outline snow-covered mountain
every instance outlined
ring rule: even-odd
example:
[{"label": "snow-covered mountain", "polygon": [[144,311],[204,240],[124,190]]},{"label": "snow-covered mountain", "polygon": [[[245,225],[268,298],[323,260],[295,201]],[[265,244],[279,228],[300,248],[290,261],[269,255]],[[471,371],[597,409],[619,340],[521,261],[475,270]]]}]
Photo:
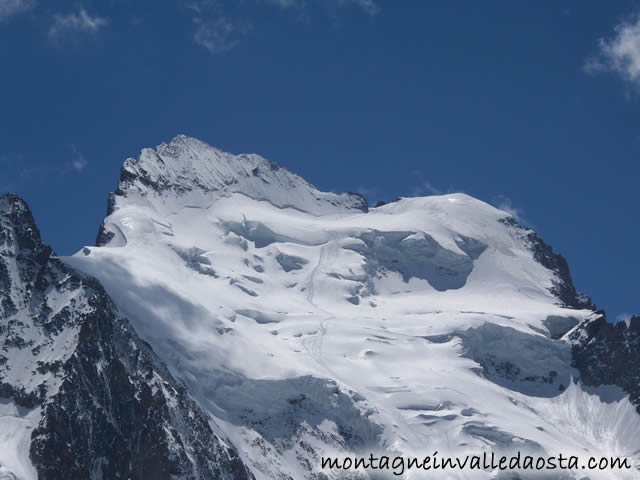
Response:
[{"label": "snow-covered mountain", "polygon": [[215,435],[205,414],[152,351],[133,331],[128,321],[120,315],[103,289],[95,280],[79,277],[64,266],[41,240],[29,209],[23,201],[14,195],[2,195],[0,199],[0,335],[2,346],[0,361],[0,479],[32,479],[189,478],[252,479],[234,449]]},{"label": "snow-covered mountain", "polygon": [[[24,454],[0,454],[1,469],[23,478],[116,478],[113,464],[131,478],[227,478],[286,479],[379,478],[372,473],[321,470],[320,456],[379,453],[419,456],[476,454],[486,451],[629,457],[635,468],[626,471],[588,472],[589,478],[639,478],[640,455],[640,317],[616,326],[607,323],[588,297],[575,290],[566,261],[533,232],[502,211],[464,194],[402,199],[371,209],[360,195],[321,192],[296,175],[256,155],[231,155],[186,136],[180,136],[125,162],[95,246],[58,260],[41,244],[25,204],[13,196],[2,196],[0,234],[1,339],[4,343],[0,377],[7,434],[0,433],[0,447]],[[495,478],[493,473],[449,471],[428,478]],[[585,471],[564,472],[567,478],[584,478]],[[89,476],[64,476],[83,467]],[[163,472],[149,476],[149,464]],[[562,478],[556,470],[548,478]]]}]

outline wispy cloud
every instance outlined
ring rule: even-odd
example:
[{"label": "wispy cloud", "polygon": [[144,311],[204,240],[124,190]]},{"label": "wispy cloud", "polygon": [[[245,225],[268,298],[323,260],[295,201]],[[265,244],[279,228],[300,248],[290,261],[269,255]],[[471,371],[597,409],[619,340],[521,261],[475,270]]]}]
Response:
[{"label": "wispy cloud", "polygon": [[439,195],[443,194],[442,190],[434,186],[431,182],[424,180],[419,185],[415,186],[412,192],[413,196]]},{"label": "wispy cloud", "polygon": [[107,26],[108,22],[106,18],[96,16],[92,16],[81,6],[77,11],[66,13],[68,14],[58,14],[54,15],[53,22],[48,32],[49,38],[53,40],[59,40],[66,35],[71,35],[80,33],[87,34],[95,34]]},{"label": "wispy cloud", "polygon": [[494,202],[495,207],[509,214],[514,217],[517,221],[526,226],[529,226],[529,222],[524,218],[524,210],[513,205],[513,203],[511,199],[503,195],[500,195],[495,198]]},{"label": "wispy cloud", "polygon": [[31,180],[49,178],[53,176],[67,175],[73,172],[81,173],[86,169],[89,163],[84,153],[79,150],[75,144],[71,144],[71,159],[65,162],[39,163],[24,162],[21,156],[15,156],[16,160],[19,161],[20,168],[18,173],[20,178],[26,180]]},{"label": "wispy cloud", "polygon": [[381,9],[377,3],[373,0],[338,0],[338,5],[342,7],[353,6],[358,7],[366,14],[371,16],[375,16],[379,13]]},{"label": "wispy cloud", "polygon": [[612,72],[618,74],[626,83],[636,86],[640,86],[640,13],[627,20],[615,26],[613,35],[608,38],[599,38],[598,43],[598,50],[597,54],[587,59],[584,65],[585,72],[592,74],[604,72]]},{"label": "wispy cloud", "polygon": [[260,0],[263,2],[262,3],[274,5],[283,8],[299,7],[303,5],[305,3],[301,0]]},{"label": "wispy cloud", "polygon": [[[375,0],[253,0],[255,2],[223,0],[193,0],[187,6],[193,13],[193,22],[195,26],[193,37],[195,43],[201,46],[214,55],[223,55],[234,49],[242,39],[254,30],[254,22],[257,18],[256,13],[251,11],[251,5],[259,4],[269,7],[275,7],[285,10],[296,10],[299,19],[307,19],[311,4],[315,3],[328,2],[340,8],[347,7],[357,7],[364,13],[371,16],[376,15],[381,11]],[[238,15],[245,18],[239,19]]]},{"label": "wispy cloud", "polygon": [[196,25],[196,29],[194,35],[194,41],[214,55],[219,55],[226,54],[238,44],[240,36],[247,33],[250,29],[247,25],[244,29],[240,29],[225,18],[225,17],[221,16],[212,20],[207,20],[201,17],[193,18]]},{"label": "wispy cloud", "polygon": [[616,315],[616,322],[625,322],[628,328],[630,326],[630,322],[631,318],[635,315],[625,312],[623,312]]},{"label": "wispy cloud", "polygon": [[5,20],[16,15],[24,13],[34,8],[36,3],[35,0],[0,0],[0,22]]},{"label": "wispy cloud", "polygon": [[364,196],[368,201],[372,201],[378,194],[378,188],[374,186],[366,187],[368,186],[358,186],[354,191],[359,194]]},{"label": "wispy cloud", "polygon": [[430,180],[426,179],[423,173],[419,170],[412,171],[412,176],[413,182],[418,182],[413,184],[415,185],[410,189],[410,195],[416,197],[432,195],[441,195],[445,193],[443,190],[435,186]]},{"label": "wispy cloud", "polygon": [[79,151],[75,145],[72,145],[73,156],[71,162],[71,166],[74,170],[78,172],[82,172],[87,166],[88,162],[86,158],[83,153]]},{"label": "wispy cloud", "polygon": [[[381,10],[378,4],[375,0],[333,0],[338,7],[356,7],[360,9],[367,15],[377,15]],[[274,5],[284,8],[299,7],[304,7],[308,3],[304,0],[258,0],[262,3]],[[327,0],[318,0],[323,2],[327,2]]]},{"label": "wispy cloud", "polygon": [[214,55],[223,55],[227,53],[237,46],[241,38],[248,34],[252,29],[251,23],[245,20],[235,19],[233,21],[225,15],[224,2],[221,0],[198,0],[187,5],[193,12],[193,22],[195,26],[195,30],[193,36],[194,42],[204,48],[210,53]]}]

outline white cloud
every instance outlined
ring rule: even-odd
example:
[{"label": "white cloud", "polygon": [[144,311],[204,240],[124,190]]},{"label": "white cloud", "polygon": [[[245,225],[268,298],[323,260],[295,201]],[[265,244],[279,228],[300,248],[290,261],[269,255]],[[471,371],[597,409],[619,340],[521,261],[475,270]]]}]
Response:
[{"label": "white cloud", "polygon": [[615,27],[613,37],[598,39],[598,54],[587,59],[583,69],[588,73],[611,72],[618,74],[627,83],[640,86],[640,14],[630,20],[622,22]]},{"label": "white cloud", "polygon": [[[195,43],[205,48],[214,55],[222,55],[227,53],[237,46],[242,38],[253,30],[254,21],[241,20],[237,18],[239,11],[247,12],[246,17],[257,21],[256,16],[251,14],[250,2],[226,0],[192,0],[185,6],[194,12],[195,31],[193,36]],[[296,10],[300,18],[307,18],[308,7],[312,2],[308,0],[255,0],[254,4],[261,4],[286,10]],[[332,4],[341,7],[356,7],[366,14],[373,16],[379,13],[380,9],[375,0],[331,0]],[[317,2],[325,2],[329,0],[317,0]],[[228,12],[236,13],[230,16]]]},{"label": "white cloud", "polygon": [[619,314],[616,317],[616,322],[624,322],[629,326],[632,315],[628,313],[624,312]]},{"label": "white cloud", "polygon": [[302,0],[261,0],[265,3],[266,3],[278,6],[282,8],[286,8],[297,7],[301,6],[303,4]]},{"label": "white cloud", "polygon": [[372,197],[374,197],[378,195],[378,188],[374,186],[373,187],[361,186],[360,186],[355,189],[355,192],[361,195],[362,195],[370,201],[372,200]]},{"label": "white cloud", "polygon": [[19,14],[24,13],[32,9],[35,5],[35,0],[0,0],[0,22],[13,16]]},{"label": "white cloud", "polygon": [[187,5],[194,13],[193,22],[195,25],[195,30],[193,36],[195,43],[203,47],[212,54],[217,55],[222,55],[227,53],[238,45],[240,39],[252,30],[252,25],[247,21],[239,19],[229,19],[225,14],[225,2],[222,0],[198,0]]},{"label": "white cloud", "polygon": [[432,195],[442,195],[444,192],[440,189],[436,187],[428,180],[424,180],[423,176],[421,172],[415,171],[414,175],[421,178],[420,183],[414,187],[411,191],[411,195],[415,197],[425,196]]},{"label": "white cloud", "polygon": [[75,33],[83,33],[94,34],[98,32],[108,24],[107,19],[101,17],[89,15],[87,11],[82,7],[76,12],[71,12],[67,14],[58,14],[54,15],[54,20],[48,32],[50,39],[57,39],[66,34]]},{"label": "white cloud", "polygon": [[426,192],[431,195],[442,195],[443,191],[438,188],[434,186],[428,181],[424,181],[422,185],[422,190]]},{"label": "white cloud", "polygon": [[522,223],[527,224],[523,217],[523,210],[514,206],[511,199],[502,195],[499,195],[495,204],[497,209],[504,211],[512,216],[518,221]]},{"label": "white cloud", "polygon": [[75,145],[72,145],[73,157],[71,161],[71,165],[73,169],[79,172],[83,171],[87,166],[88,162],[86,158],[83,153],[79,151]]},{"label": "white cloud", "polygon": [[238,41],[235,37],[237,28],[224,17],[221,16],[211,21],[206,21],[199,17],[193,20],[197,25],[194,35],[194,41],[198,44],[205,48],[211,53],[217,55],[221,55],[227,53],[237,45]]},{"label": "white cloud", "polygon": [[[375,0],[336,0],[337,5],[340,7],[348,7],[352,6],[360,8],[364,13],[372,16],[377,14],[380,12],[380,8]],[[306,4],[305,0],[260,0],[261,2],[278,6],[282,8],[302,7]],[[325,1],[327,0],[320,0]]]},{"label": "white cloud", "polygon": [[365,13],[372,16],[377,15],[381,10],[377,3],[373,0],[338,0],[339,6],[354,6],[358,7]]}]

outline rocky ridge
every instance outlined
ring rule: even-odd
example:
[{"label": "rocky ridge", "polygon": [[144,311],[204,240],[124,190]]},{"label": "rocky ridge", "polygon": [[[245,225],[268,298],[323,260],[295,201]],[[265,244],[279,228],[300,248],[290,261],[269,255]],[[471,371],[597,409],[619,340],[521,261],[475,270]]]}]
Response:
[{"label": "rocky ridge", "polygon": [[98,282],[78,275],[63,265],[42,241],[27,205],[15,195],[2,195],[0,199],[0,290],[2,297],[0,316],[0,339],[2,346],[0,369],[1,396],[25,409],[41,411],[39,421],[32,432],[29,454],[39,479],[129,478],[134,479],[249,479],[253,477],[244,467],[235,450],[213,432],[210,421],[147,345],[139,339],[127,320],[120,315]]}]

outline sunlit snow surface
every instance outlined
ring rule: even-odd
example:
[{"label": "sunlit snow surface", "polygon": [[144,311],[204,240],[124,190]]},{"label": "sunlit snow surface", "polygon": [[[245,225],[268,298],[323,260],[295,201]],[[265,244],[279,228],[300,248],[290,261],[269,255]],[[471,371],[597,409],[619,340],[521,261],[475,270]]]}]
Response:
[{"label": "sunlit snow surface", "polygon": [[40,407],[29,411],[5,399],[0,399],[0,446],[0,480],[35,480],[37,477],[28,455],[31,439],[31,433],[37,426],[40,419]]},{"label": "sunlit snow surface", "polygon": [[[105,230],[114,234],[108,246],[88,248],[62,260],[75,269],[98,278],[117,305],[212,418],[213,427],[235,444],[258,479],[301,478],[319,469],[320,454],[374,451],[418,456],[476,454],[484,450],[627,456],[640,463],[640,416],[622,394],[614,389],[585,390],[575,379],[569,343],[549,338],[553,323],[572,326],[592,313],[561,308],[549,292],[554,274],[535,261],[522,233],[500,222],[507,214],[464,194],[405,199],[363,213],[352,197],[319,192],[296,176],[256,156],[234,157],[182,136],[171,143],[143,153],[141,159],[124,165],[134,176],[147,175],[153,182],[130,181],[115,199],[115,210],[105,221]],[[448,472],[440,478],[489,478],[488,473]],[[637,478],[637,473],[596,475],[588,471],[590,478]],[[200,178],[198,189],[182,189]]]}]

